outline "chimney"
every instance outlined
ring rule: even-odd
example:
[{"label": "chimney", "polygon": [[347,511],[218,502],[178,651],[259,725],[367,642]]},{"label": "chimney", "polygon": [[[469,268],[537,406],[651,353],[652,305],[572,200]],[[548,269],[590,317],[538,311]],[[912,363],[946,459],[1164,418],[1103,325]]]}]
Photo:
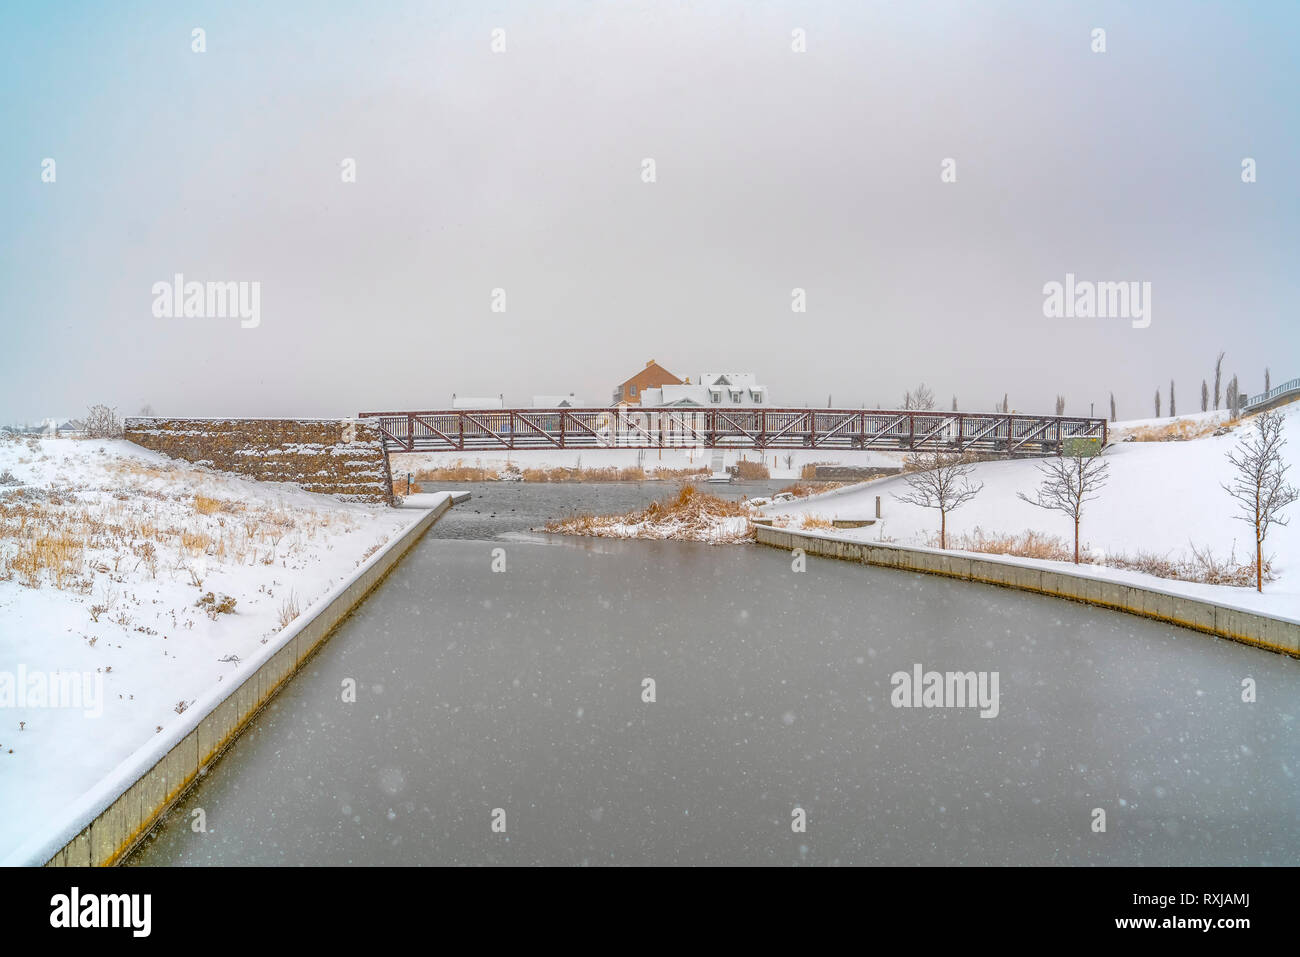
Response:
[{"label": "chimney", "polygon": [[651,359],[646,362],[646,366],[647,368],[655,364],[655,359]]}]

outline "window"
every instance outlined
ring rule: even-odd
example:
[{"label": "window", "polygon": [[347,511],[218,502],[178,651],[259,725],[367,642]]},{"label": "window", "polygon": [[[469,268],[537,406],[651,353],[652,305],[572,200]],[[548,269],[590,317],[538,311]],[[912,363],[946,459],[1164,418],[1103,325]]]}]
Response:
[{"label": "window", "polygon": [[628,388],[630,388],[630,394],[633,398],[637,396],[638,390],[636,385],[632,385]]}]

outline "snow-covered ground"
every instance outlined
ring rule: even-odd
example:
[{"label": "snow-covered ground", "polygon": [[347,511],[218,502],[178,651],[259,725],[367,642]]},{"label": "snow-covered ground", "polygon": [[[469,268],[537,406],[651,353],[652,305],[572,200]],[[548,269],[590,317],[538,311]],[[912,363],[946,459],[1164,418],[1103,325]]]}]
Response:
[{"label": "snow-covered ground", "polygon": [[281,484],[262,483],[196,468],[123,441],[44,439],[0,442],[0,859],[31,833],[49,830],[75,801],[135,751],[178,719],[191,703],[239,676],[252,655],[279,631],[292,603],[302,611],[355,572],[367,557],[421,518],[422,513],[348,503]]},{"label": "snow-covered ground", "polygon": [[[1237,504],[1222,487],[1233,475],[1226,457],[1254,420],[1249,418],[1222,437],[1210,434],[1226,416],[1211,412],[1179,417],[1186,432],[1203,436],[1182,441],[1124,442],[1124,437],[1145,428],[1170,426],[1170,418],[1115,423],[1111,428],[1109,480],[1097,499],[1084,508],[1081,541],[1098,555],[1157,553],[1171,557],[1190,556],[1191,546],[1210,547],[1220,559],[1234,552],[1238,563],[1253,561],[1253,528],[1239,520]],[[1033,529],[1072,542],[1073,528],[1067,515],[1038,508],[1017,498],[1020,491],[1032,496],[1041,480],[1036,459],[994,461],[978,464],[970,480],[985,483],[977,497],[947,517],[949,538],[978,530],[988,534],[1019,534]],[[903,477],[892,477],[765,509],[766,514],[850,519],[874,517],[876,496],[881,496],[883,521],[867,528],[838,530],[835,534],[857,540],[887,539],[902,544],[928,544],[938,535],[938,512],[898,501],[908,490]],[[1146,585],[1289,618],[1300,618],[1300,506],[1299,502],[1286,513],[1294,520],[1289,526],[1273,528],[1265,545],[1277,580],[1266,584],[1262,596],[1250,588],[1195,584],[1094,565],[1079,567],[1082,573]],[[1282,453],[1292,469],[1287,478],[1300,486],[1300,405],[1283,406],[1288,442]],[[1058,562],[1006,557],[1010,561],[1056,567]]]}]

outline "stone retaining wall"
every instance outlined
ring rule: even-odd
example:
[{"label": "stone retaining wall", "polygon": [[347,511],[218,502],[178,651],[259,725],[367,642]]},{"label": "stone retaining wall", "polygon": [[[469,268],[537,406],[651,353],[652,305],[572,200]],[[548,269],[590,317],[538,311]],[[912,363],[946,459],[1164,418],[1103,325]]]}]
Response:
[{"label": "stone retaining wall", "polygon": [[366,420],[214,418],[127,418],[124,437],[140,446],[203,466],[241,474],[260,481],[287,482],[309,491],[334,495],[348,501],[393,503],[390,464],[376,426]]}]

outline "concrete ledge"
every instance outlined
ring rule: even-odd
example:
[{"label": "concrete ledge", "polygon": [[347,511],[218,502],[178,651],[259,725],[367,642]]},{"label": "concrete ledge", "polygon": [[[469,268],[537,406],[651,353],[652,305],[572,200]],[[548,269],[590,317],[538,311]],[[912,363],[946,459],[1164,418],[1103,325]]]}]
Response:
[{"label": "concrete ledge", "polygon": [[186,720],[135,752],[74,807],[70,821],[53,834],[35,836],[4,861],[4,865],[103,866],[119,863],[249,724],[252,719],[443,514],[453,505],[453,496],[445,494],[410,527],[363,564],[357,575],[316,602],[256,658],[238,684],[214,690],[185,713]]},{"label": "concrete ledge", "polygon": [[799,531],[755,525],[758,544],[789,550],[797,547],[810,554],[985,583],[1064,598],[1139,615],[1300,658],[1300,623],[1158,589],[1077,574],[1065,569],[1050,569],[935,549],[850,540],[819,532]]}]

